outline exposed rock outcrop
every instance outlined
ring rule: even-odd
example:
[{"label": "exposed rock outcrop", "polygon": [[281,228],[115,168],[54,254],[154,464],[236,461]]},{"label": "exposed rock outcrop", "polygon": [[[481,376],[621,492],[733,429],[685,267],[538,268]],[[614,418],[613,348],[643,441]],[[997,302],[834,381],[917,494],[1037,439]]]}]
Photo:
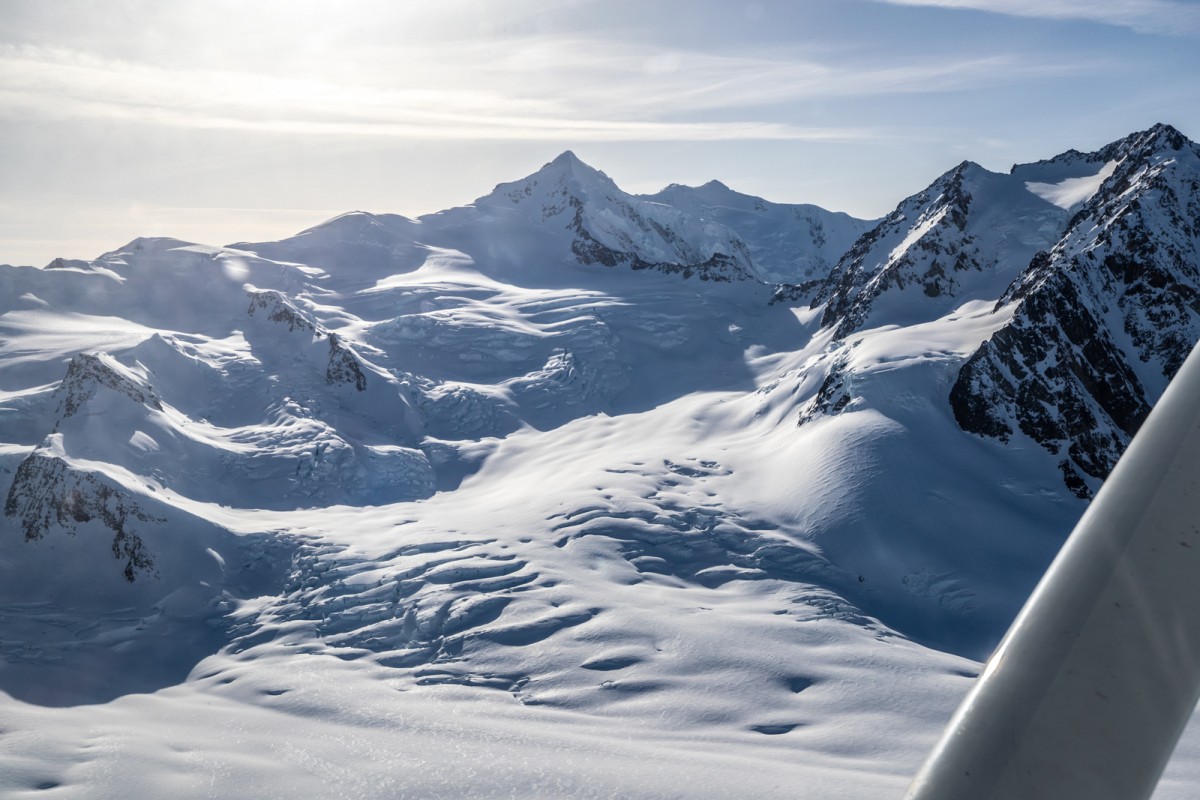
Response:
[{"label": "exposed rock outcrop", "polygon": [[78,524],[97,520],[113,533],[111,548],[113,558],[123,563],[122,571],[126,581],[133,582],[140,577],[153,577],[156,573],[154,559],[136,529],[135,523],[161,523],[165,521],[143,511],[130,495],[112,487],[92,474],[75,469],[63,458],[36,451],[22,462],[18,468],[5,502],[5,516],[18,518],[26,542],[34,542],[44,538],[56,527],[74,535]]}]

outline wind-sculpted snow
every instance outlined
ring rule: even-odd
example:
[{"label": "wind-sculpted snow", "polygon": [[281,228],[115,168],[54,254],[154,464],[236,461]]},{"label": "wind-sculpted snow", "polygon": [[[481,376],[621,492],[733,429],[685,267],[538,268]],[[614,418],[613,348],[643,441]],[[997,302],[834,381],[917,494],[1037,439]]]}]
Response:
[{"label": "wind-sculpted snow", "polygon": [[[576,467],[564,474],[558,458],[510,452],[491,471],[516,474],[503,495],[494,492],[486,475],[410,510],[411,515],[333,510],[312,521],[322,530],[318,540],[297,550],[289,580],[279,596],[258,608],[256,620],[232,646],[245,655],[267,652],[309,630],[328,651],[347,661],[380,665],[415,691],[449,685],[511,697],[526,706],[643,720],[665,715],[698,730],[715,725],[764,736],[804,728],[814,742],[834,733],[810,712],[841,693],[838,669],[803,645],[846,635],[869,641],[903,641],[824,584],[831,578],[858,586],[858,576],[843,574],[801,538],[781,534],[777,523],[724,507],[714,498],[734,472],[706,458],[611,463],[632,442],[604,441],[604,422],[584,420],[552,434]],[[579,505],[585,485],[608,476],[592,505]],[[701,697],[688,688],[696,680],[724,688]],[[738,697],[748,691],[762,694],[765,706],[747,705]],[[778,639],[775,649],[746,647],[759,636]],[[594,444],[592,451],[564,447],[577,437]],[[360,531],[352,544],[336,529],[344,524]],[[795,649],[795,657],[779,659],[777,648]]]},{"label": "wind-sculpted snow", "polygon": [[[803,582],[824,582],[837,577],[838,569],[829,564],[810,543],[779,535],[775,524],[762,520],[747,519],[713,499],[716,493],[703,491],[707,478],[730,474],[718,462],[703,460],[681,465],[664,459],[660,484],[635,502],[611,503],[582,508],[551,518],[557,546],[564,547],[580,537],[602,537],[617,542],[622,554],[638,572],[672,575],[712,588],[734,580],[762,580],[773,579]],[[642,463],[610,470],[617,474],[655,472]]]},{"label": "wind-sculpted snow", "polygon": [[1197,208],[1193,146],[1159,129],[1093,154],[1072,153],[1000,175],[963,163],[875,226],[810,207],[773,205],[714,184],[635,198],[569,153],[466,206],[415,219],[354,211],[281,241],[211,247],[162,238],[138,239],[92,261],[56,261],[44,269],[0,267],[0,593],[0,795],[54,789],[86,796],[641,797],[896,796],[1084,507],[1080,499],[1117,455],[1195,337]]}]

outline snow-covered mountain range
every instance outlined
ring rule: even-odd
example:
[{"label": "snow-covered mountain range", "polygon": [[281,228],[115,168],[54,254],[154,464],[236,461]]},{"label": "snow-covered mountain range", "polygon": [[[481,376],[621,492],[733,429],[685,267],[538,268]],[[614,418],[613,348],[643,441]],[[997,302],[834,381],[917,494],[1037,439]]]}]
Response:
[{"label": "snow-covered mountain range", "polygon": [[[418,218],[351,212],[281,241],[211,246],[160,238],[137,240],[95,259],[0,269],[0,705],[3,711],[0,787],[10,792],[57,788],[84,796],[319,796],[350,788],[359,796],[792,796],[896,796],[1077,518],[1200,334],[1200,147],[1161,124],[1088,154],[1074,151],[998,174],[964,161],[877,222],[742,195],[717,182],[635,197],[569,152],[465,206]],[[1192,740],[1160,796],[1179,798],[1200,765]]]}]

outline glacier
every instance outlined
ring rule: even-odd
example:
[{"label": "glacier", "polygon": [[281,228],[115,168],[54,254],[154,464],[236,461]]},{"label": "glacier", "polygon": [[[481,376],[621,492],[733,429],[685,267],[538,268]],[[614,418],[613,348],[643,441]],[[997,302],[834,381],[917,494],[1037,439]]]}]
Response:
[{"label": "glacier", "polygon": [[[466,205],[418,218],[353,211],[281,241],[211,246],[164,238],[140,238],[95,259],[0,269],[0,709],[0,789],[15,796],[48,790],[65,797],[241,796],[472,797],[897,797],[1137,425],[1200,332],[1200,155],[1170,126],[1155,126],[1092,154],[1069,153],[999,174],[965,161],[876,222],[744,196],[716,182],[632,196],[570,152]],[[1183,798],[1200,776],[1200,737],[1187,737],[1156,798]]]}]

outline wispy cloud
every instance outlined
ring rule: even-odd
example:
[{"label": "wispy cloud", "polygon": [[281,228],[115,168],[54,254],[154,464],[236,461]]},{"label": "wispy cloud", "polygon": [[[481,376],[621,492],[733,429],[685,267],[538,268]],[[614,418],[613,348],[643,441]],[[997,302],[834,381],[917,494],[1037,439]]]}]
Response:
[{"label": "wispy cloud", "polygon": [[1128,28],[1145,33],[1193,36],[1200,35],[1200,6],[1191,0],[1076,0],[876,0],[894,5],[921,6],[985,11],[1014,16],[1050,19],[1080,19]]},{"label": "wispy cloud", "polygon": [[108,59],[64,48],[0,45],[0,114],[136,121],[178,127],[300,134],[454,140],[692,141],[774,139],[847,141],[871,137],[866,129],[812,126],[758,117],[753,110],[809,98],[945,91],[1076,69],[1080,66],[1033,63],[1003,56],[884,65],[827,64],[786,54],[744,56],[643,48],[597,40],[536,37],[458,42],[450,53],[443,48],[407,46],[363,81],[300,79],[238,70],[170,69],[146,63]]},{"label": "wispy cloud", "polygon": [[764,107],[811,98],[854,97],[902,93],[928,93],[970,88],[1087,69],[1076,61],[1057,63],[1000,55],[959,58],[934,57],[916,62],[856,63],[847,59],[822,62],[791,52],[773,52],[762,47],[753,55],[630,47],[597,40],[531,39],[499,49],[487,44],[476,47],[468,60],[487,64],[494,73],[536,88],[538,95],[580,112],[591,109],[610,115],[685,114],[705,111]]}]

